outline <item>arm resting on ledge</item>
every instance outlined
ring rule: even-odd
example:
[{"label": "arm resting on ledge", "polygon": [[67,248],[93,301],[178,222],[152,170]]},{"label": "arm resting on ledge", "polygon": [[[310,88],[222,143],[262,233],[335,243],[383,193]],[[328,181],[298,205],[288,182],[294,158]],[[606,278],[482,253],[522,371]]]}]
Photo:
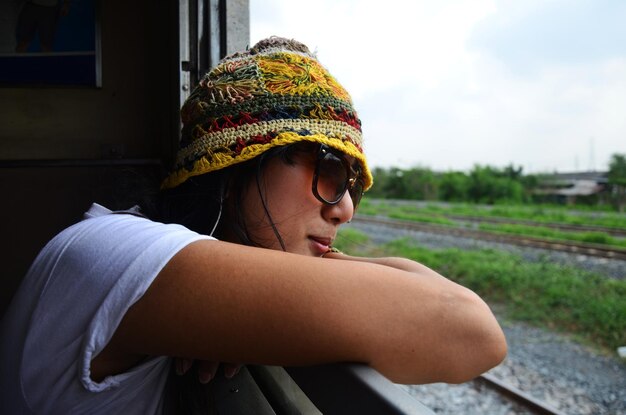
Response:
[{"label": "arm resting on ledge", "polygon": [[487,305],[473,292],[412,261],[397,258],[363,259],[334,254],[316,258],[216,241],[197,241],[183,249],[171,259],[142,298],[130,308],[108,345],[92,362],[92,377],[96,379],[130,368],[149,355],[183,356],[214,361],[287,366],[297,366],[338,362],[359,362],[368,364],[393,381],[398,383],[461,382],[468,380],[498,364],[506,355],[506,343],[502,332]]}]

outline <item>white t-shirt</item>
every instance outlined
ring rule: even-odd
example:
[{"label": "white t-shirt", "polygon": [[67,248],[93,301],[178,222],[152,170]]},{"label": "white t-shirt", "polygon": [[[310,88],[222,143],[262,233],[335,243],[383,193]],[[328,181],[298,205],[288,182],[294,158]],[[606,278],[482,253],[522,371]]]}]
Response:
[{"label": "white t-shirt", "polygon": [[161,412],[164,386],[168,375],[170,359],[163,356],[150,359],[124,373],[108,377],[98,384],[90,379],[90,361],[105,347],[128,308],[143,295],[161,270],[176,253],[193,241],[212,238],[195,233],[180,225],[166,225],[128,214],[110,214],[110,210],[94,204],[83,220],[60,233],[45,246],[29,270],[4,317],[0,333],[0,414],[119,414],[149,414]]}]

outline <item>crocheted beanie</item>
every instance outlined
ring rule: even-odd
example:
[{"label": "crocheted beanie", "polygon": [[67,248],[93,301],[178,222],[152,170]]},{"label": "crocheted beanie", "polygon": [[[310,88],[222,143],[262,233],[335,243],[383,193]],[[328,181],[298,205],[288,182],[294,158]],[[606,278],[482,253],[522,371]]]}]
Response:
[{"label": "crocheted beanie", "polygon": [[372,178],[362,147],[361,124],[348,93],[327,71],[305,45],[294,40],[272,37],[258,42],[253,48],[226,57],[202,79],[181,108],[182,134],[173,170],[162,184],[162,188],[174,188],[191,177],[218,170],[256,157],[273,147],[304,141],[323,143],[357,159],[361,165],[365,191],[372,185]]}]

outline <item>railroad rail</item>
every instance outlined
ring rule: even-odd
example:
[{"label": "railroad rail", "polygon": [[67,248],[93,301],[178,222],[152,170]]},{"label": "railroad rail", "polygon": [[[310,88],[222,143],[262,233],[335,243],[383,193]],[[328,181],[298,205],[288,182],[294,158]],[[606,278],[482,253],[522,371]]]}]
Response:
[{"label": "railroad rail", "polygon": [[506,399],[524,407],[530,411],[530,413],[540,415],[565,415],[564,413],[520,390],[498,379],[492,375],[485,373],[474,379],[474,383],[478,385],[487,387],[493,390],[500,395],[504,396]]},{"label": "railroad rail", "polygon": [[544,249],[619,260],[626,260],[626,249],[615,247],[609,247],[597,244],[550,240],[549,239],[491,232],[464,228],[459,228],[448,226],[429,224],[403,220],[392,219],[374,216],[358,215],[352,221],[357,222],[375,224],[396,228],[419,231],[430,233],[451,235],[528,247]]},{"label": "railroad rail", "polygon": [[[441,212],[432,215],[434,216],[438,215],[449,219],[472,222],[493,223],[504,223],[533,226],[537,226],[566,231],[600,232],[619,237],[626,237],[626,230],[617,228],[597,225],[590,225],[570,224],[538,221],[525,219],[508,218],[504,217],[480,216],[458,214]],[[384,200],[394,206],[414,206],[412,201],[390,200]],[[416,206],[415,211],[429,216],[431,213],[422,210]],[[374,205],[378,205],[380,201],[375,199],[369,201]]]},{"label": "railroad rail", "polygon": [[565,231],[596,232],[600,232],[619,237],[626,237],[626,230],[608,227],[591,225],[584,225],[568,224],[548,222],[543,222],[528,220],[514,219],[495,217],[489,217],[462,215],[448,214],[444,213],[443,216],[447,218],[462,221],[485,223],[493,223],[497,224],[501,223],[534,226],[545,227]]}]

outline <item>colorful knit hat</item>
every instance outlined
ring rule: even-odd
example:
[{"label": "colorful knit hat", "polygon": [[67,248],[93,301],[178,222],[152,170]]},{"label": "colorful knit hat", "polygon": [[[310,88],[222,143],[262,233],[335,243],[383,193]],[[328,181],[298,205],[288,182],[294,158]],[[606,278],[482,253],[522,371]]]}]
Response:
[{"label": "colorful knit hat", "polygon": [[361,164],[365,191],[371,186],[373,180],[362,147],[361,124],[348,93],[327,71],[305,45],[293,40],[272,37],[259,42],[249,50],[231,55],[225,58],[199,82],[181,109],[182,135],[173,171],[163,182],[162,188],[175,188],[190,177],[218,170],[256,157],[273,147],[304,141],[323,143],[357,159]]}]

